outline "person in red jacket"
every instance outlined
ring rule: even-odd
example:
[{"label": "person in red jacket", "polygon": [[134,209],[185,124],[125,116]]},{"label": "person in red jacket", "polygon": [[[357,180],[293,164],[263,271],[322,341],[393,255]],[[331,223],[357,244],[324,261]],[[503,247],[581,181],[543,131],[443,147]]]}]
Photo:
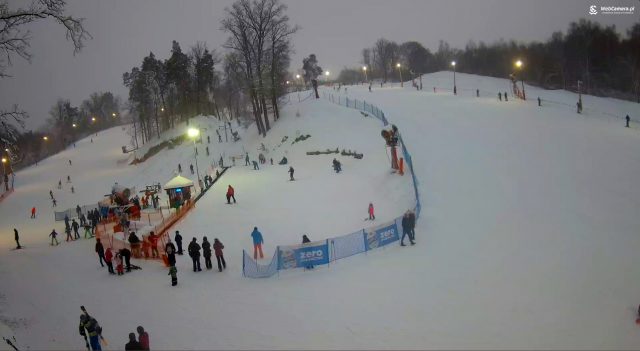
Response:
[{"label": "person in red jacket", "polygon": [[138,326],[137,329],[138,335],[139,333],[138,341],[141,347],[141,350],[150,350],[149,337],[148,333],[146,332],[142,326]]},{"label": "person in red jacket", "polygon": [[105,263],[107,264],[108,270],[110,274],[115,274],[113,267],[113,262],[112,264],[113,257],[113,253],[111,249],[112,248],[107,248],[105,255]]},{"label": "person in red jacket", "polygon": [[36,207],[32,207],[31,212],[31,218],[36,218]]},{"label": "person in red jacket", "polygon": [[374,209],[374,207],[372,203],[370,203],[368,208],[369,220],[375,220]]},{"label": "person in red jacket", "polygon": [[226,263],[223,254],[224,245],[216,238],[215,237],[213,246],[219,270],[220,273],[223,269],[226,269]]},{"label": "person in red jacket", "polygon": [[236,202],[236,200],[234,194],[234,188],[230,185],[229,184],[228,189],[226,195],[228,205],[229,203],[230,205],[230,200],[232,197],[235,204]]},{"label": "person in red jacket", "polygon": [[153,258],[158,258],[159,256],[159,254],[157,246],[158,241],[158,237],[152,230],[148,238],[150,243],[152,255]]}]

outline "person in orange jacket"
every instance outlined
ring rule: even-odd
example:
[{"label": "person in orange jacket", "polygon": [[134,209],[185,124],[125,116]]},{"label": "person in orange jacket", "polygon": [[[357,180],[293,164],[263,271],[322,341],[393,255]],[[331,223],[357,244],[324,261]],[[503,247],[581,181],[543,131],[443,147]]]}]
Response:
[{"label": "person in orange jacket", "polygon": [[232,197],[235,204],[236,202],[236,200],[234,194],[234,188],[230,185],[228,185],[228,189],[226,195],[228,205],[229,203],[230,205],[230,200]]},{"label": "person in orange jacket", "polygon": [[32,207],[31,212],[31,218],[36,218],[36,207]]},{"label": "person in orange jacket", "polygon": [[370,203],[368,208],[369,220],[375,220],[374,209],[374,207],[372,203]]}]

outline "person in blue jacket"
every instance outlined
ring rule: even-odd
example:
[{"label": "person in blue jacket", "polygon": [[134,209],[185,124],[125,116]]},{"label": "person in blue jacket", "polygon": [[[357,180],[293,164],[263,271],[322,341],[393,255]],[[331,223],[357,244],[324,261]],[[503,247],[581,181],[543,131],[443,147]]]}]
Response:
[{"label": "person in blue jacket", "polygon": [[260,258],[264,258],[262,248],[262,244],[264,243],[262,235],[255,226],[254,229],[252,233],[251,234],[252,240],[253,238],[254,252],[254,259],[258,260],[257,259],[258,253],[259,251]]}]

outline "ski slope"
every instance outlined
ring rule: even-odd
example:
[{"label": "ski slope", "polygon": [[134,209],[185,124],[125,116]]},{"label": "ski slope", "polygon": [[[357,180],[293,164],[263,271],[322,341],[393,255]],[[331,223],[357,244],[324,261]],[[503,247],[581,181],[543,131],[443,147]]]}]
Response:
[{"label": "ski slope", "polygon": [[[198,203],[194,211],[176,226],[187,242],[192,237],[219,238],[224,244],[228,270],[193,273],[189,257],[178,257],[178,287],[172,288],[165,268],[154,262],[138,262],[144,269],[119,278],[110,276],[98,265],[90,239],[48,247],[46,236],[54,225],[48,190],[53,189],[61,207],[90,203],[108,191],[114,182],[137,186],[170,180],[180,162],[186,175],[193,156],[193,143],[162,152],[139,166],[123,166],[120,146],[130,141],[125,132],[116,127],[57,155],[17,174],[15,194],[0,204],[0,333],[15,335],[21,349],[83,349],[84,341],[77,333],[79,305],[85,305],[100,322],[112,349],[122,349],[129,333],[142,324],[150,334],[152,349],[348,349],[503,348],[541,348],[638,349],[640,334],[634,321],[640,294],[635,278],[640,272],[640,188],[636,185],[640,167],[640,132],[610,115],[640,116],[638,104],[583,96],[586,114],[576,115],[573,107],[577,98],[573,93],[526,88],[528,96],[556,102],[539,108],[533,101],[497,102],[497,91],[509,90],[507,80],[457,74],[459,96],[444,91],[450,79],[450,71],[423,76],[424,91],[409,88],[349,86],[348,96],[376,104],[399,129],[411,152],[422,198],[423,210],[416,228],[417,246],[403,248],[396,246],[356,256],[310,271],[283,271],[278,277],[254,280],[241,277],[241,250],[251,248],[250,231],[257,225],[265,237],[265,262],[277,245],[297,243],[305,233],[313,240],[349,233],[365,226],[366,206],[373,201],[379,223],[395,217],[413,204],[410,178],[391,175],[378,121],[322,99],[290,103],[266,140],[256,136],[253,126],[241,134],[242,142],[218,145],[215,135],[216,120],[204,117],[193,122],[212,135],[211,157],[204,156],[204,145],[198,145],[201,176],[220,155],[242,154],[244,147],[255,160],[259,144],[265,142],[275,163],[285,154],[296,171],[296,182],[288,181],[287,166],[263,165],[257,172],[239,162]],[[364,152],[364,160],[340,157],[344,172],[336,176],[330,165],[334,155],[306,156],[305,151],[337,147]],[[55,190],[58,180],[70,172],[77,193]],[[26,250],[12,252],[13,226],[20,228]],[[238,205],[224,205],[226,184],[235,186]],[[290,145],[297,134],[312,134],[309,140]],[[38,220],[29,220],[29,209],[35,204],[39,210]],[[276,147],[287,134],[289,146]]]}]

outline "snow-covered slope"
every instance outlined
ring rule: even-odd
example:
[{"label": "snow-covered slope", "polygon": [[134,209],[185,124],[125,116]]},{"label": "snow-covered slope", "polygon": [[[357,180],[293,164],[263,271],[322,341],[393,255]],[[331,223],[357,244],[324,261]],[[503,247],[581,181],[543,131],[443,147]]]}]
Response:
[{"label": "snow-covered slope", "polygon": [[[277,244],[297,243],[304,232],[313,240],[351,232],[363,226],[368,202],[375,203],[379,222],[394,217],[413,203],[409,177],[390,176],[378,122],[324,100],[292,103],[265,141],[275,162],[286,152],[284,148],[272,150],[286,133],[291,143],[298,131],[313,137],[289,147],[287,156],[296,170],[297,182],[288,182],[287,167],[264,165],[259,172],[243,166],[234,167],[197,205],[196,210],[177,226],[186,239],[205,235],[222,239],[229,268],[224,272],[191,273],[189,257],[178,258],[179,286],[171,288],[166,269],[155,263],[142,264],[142,271],[111,278],[98,264],[89,240],[50,248],[45,239],[52,224],[48,192],[67,171],[66,159],[74,158],[76,194],[55,192],[65,207],[102,195],[114,181],[132,185],[168,181],[180,161],[186,171],[194,153],[190,143],[162,153],[141,166],[116,167],[117,160],[124,157],[118,148],[129,140],[122,130],[111,130],[84,144],[18,174],[16,193],[0,205],[0,282],[2,323],[10,325],[23,348],[81,349],[85,343],[77,333],[78,306],[84,304],[100,321],[112,349],[122,349],[128,333],[141,324],[150,332],[152,349],[357,348],[377,349],[440,348],[638,348],[640,336],[634,321],[640,290],[635,278],[640,272],[640,208],[637,176],[640,172],[640,132],[591,109],[637,118],[640,112],[634,103],[584,96],[586,115],[576,115],[573,108],[577,97],[571,93],[542,91],[527,86],[527,96],[562,102],[538,108],[533,101],[497,102],[497,91],[509,90],[507,80],[457,74],[460,95],[432,91],[431,85],[445,86],[450,72],[423,76],[424,92],[412,89],[349,87],[348,95],[378,105],[399,128],[411,152],[422,195],[423,213],[416,229],[417,246],[403,248],[395,246],[346,259],[312,271],[288,271],[269,279],[242,279],[240,250],[250,248],[250,230],[257,225],[265,236],[267,256]],[[365,153],[364,160],[344,159],[344,174],[331,173],[330,156],[305,156],[305,151],[339,147]],[[242,140],[253,142],[212,149],[212,158],[242,152],[242,145],[255,156],[260,140],[251,128]],[[10,251],[13,224],[23,229],[27,250]],[[224,205],[223,191],[228,183],[236,186],[238,205]],[[43,211],[37,221],[27,219],[32,203]],[[201,165],[211,163],[200,149]],[[198,123],[203,127],[215,121],[203,119]],[[80,171],[85,163],[93,168]]]}]

